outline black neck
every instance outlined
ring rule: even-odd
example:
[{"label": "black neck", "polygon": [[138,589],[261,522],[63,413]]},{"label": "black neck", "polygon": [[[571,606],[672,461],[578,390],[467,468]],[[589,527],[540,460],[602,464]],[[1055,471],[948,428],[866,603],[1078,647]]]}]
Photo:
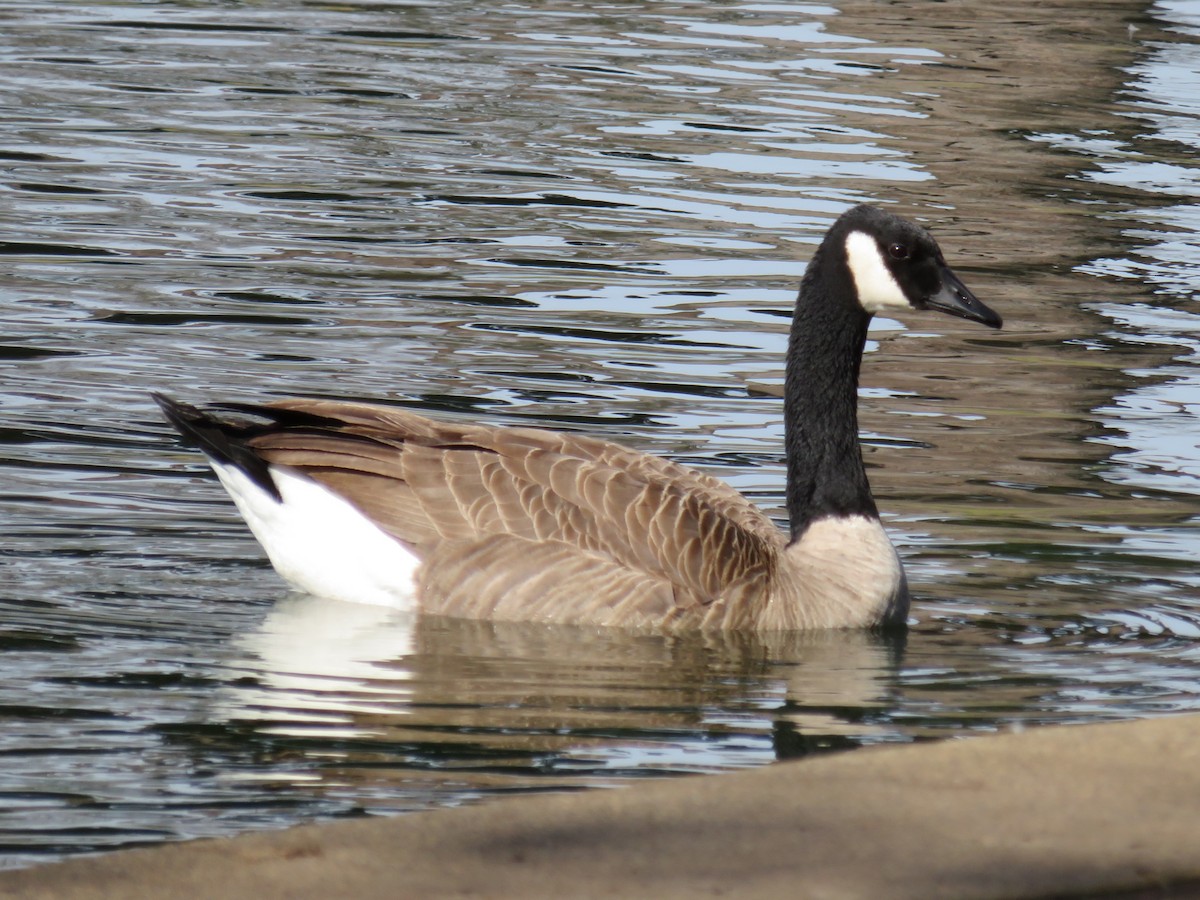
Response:
[{"label": "black neck", "polygon": [[852,277],[843,259],[819,248],[806,270],[795,308],[786,364],[785,399],[785,440],[787,459],[787,501],[792,541],[799,539],[810,523],[824,516],[878,515],[865,472],[858,438],[857,395],[860,365],[870,317],[856,301]]}]

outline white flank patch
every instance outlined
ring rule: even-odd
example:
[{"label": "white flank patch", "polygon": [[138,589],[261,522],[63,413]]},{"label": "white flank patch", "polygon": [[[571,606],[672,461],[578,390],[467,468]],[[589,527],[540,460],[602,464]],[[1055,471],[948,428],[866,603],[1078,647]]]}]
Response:
[{"label": "white flank patch", "polygon": [[847,237],[845,242],[848,264],[855,284],[860,304],[868,313],[877,314],[889,309],[912,309],[911,305],[882,258],[877,242],[872,236],[860,231],[852,231]]},{"label": "white flank patch", "polygon": [[271,467],[272,476],[282,496],[282,503],[262,489],[238,468],[208,460],[279,574],[298,589],[323,598],[409,609],[414,608],[414,574],[420,561],[397,541],[386,534],[349,503],[306,476],[285,467]]}]

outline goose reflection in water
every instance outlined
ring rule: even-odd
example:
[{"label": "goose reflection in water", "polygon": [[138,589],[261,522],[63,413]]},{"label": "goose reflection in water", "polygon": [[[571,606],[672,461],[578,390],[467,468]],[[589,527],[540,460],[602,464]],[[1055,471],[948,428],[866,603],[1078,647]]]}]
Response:
[{"label": "goose reflection in water", "polygon": [[[887,709],[903,638],[855,631],[766,634],[722,633],[670,635],[622,629],[495,622],[412,615],[383,608],[293,594],[275,605],[257,630],[237,638],[227,667],[233,672],[210,716],[255,739],[283,738],[293,759],[298,752],[335,780],[444,778],[515,789],[548,788],[545,776],[556,776],[555,784],[605,784],[649,773],[714,771],[766,763],[780,757],[889,739],[894,729],[872,712]],[[321,768],[331,758],[336,758],[335,770]]]}]

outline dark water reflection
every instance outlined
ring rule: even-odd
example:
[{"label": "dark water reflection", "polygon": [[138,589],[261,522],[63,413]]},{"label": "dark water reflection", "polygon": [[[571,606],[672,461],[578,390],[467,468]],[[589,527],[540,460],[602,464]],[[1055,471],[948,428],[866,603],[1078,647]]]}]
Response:
[{"label": "dark water reflection", "polygon": [[[1197,523],[1200,476],[1196,293],[1200,220],[1194,200],[1200,25],[1186,3],[1062,2],[1012,10],[993,4],[845,3],[834,6],[733,3],[327,5],[266,2],[244,5],[0,2],[6,130],[0,140],[0,253],[8,263],[0,354],[0,661],[0,855],[13,866],[83,851],[281,826],[318,817],[415,810],[507,792],[619,785],[638,778],[727,770],[815,752],[1051,723],[1148,716],[1200,707]],[[778,637],[678,637],[420,620],[287,595],[196,456],[179,448],[148,402],[147,391],[243,399],[295,393],[387,400],[449,415],[580,428],[717,472],[779,515],[783,480],[778,392],[788,310],[808,252],[838,210],[867,199],[931,221],[956,267],[1009,324],[997,335],[945,320],[877,321],[864,371],[862,422],[872,480],[918,591],[907,641],[860,634]]]}]

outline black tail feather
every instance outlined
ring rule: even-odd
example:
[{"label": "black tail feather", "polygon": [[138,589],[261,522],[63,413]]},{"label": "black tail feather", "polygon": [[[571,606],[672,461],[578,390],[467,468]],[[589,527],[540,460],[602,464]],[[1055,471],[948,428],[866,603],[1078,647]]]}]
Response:
[{"label": "black tail feather", "polygon": [[170,423],[188,440],[196,445],[207,455],[217,462],[233,466],[245,473],[253,482],[267,492],[278,502],[283,500],[266,463],[246,442],[258,429],[251,425],[244,425],[220,419],[194,406],[154,393],[153,397]]}]

